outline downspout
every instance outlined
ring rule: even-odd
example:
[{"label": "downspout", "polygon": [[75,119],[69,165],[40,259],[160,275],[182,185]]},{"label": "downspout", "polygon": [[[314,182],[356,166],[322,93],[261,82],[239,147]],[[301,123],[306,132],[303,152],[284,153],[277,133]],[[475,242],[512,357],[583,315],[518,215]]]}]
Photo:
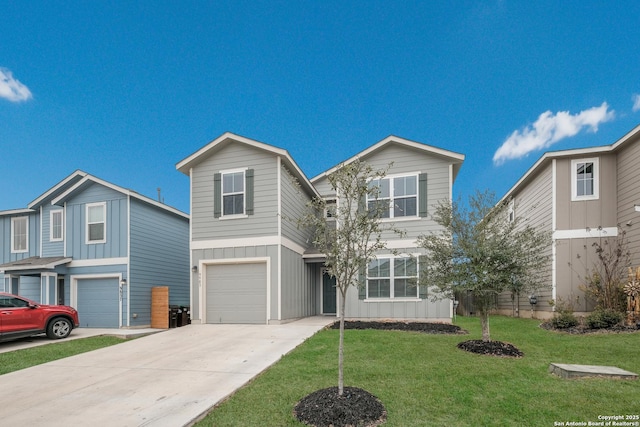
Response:
[{"label": "downspout", "polygon": [[[277,319],[282,321],[282,175],[281,170],[282,166],[281,157],[277,156],[277,201],[278,241],[277,252],[278,250],[277,274],[277,304],[278,310]],[[267,313],[268,321],[270,317],[269,315],[270,307],[268,307]],[[267,301],[268,305],[271,301]]]},{"label": "downspout", "polygon": [[[557,188],[556,190],[557,182],[556,159],[552,159],[552,236],[555,236],[557,225],[556,220],[557,200],[556,202],[557,194]],[[555,237],[552,237],[552,299],[555,303],[557,296],[557,280],[556,255],[557,257],[556,241]],[[551,311],[555,311],[556,305],[554,304]]]},{"label": "downspout", "polygon": [[127,280],[126,293],[127,297],[126,314],[126,326],[130,328],[130,290],[132,285],[130,265],[131,257],[131,214],[130,216],[131,208],[131,197],[130,193],[127,193],[127,258]]}]

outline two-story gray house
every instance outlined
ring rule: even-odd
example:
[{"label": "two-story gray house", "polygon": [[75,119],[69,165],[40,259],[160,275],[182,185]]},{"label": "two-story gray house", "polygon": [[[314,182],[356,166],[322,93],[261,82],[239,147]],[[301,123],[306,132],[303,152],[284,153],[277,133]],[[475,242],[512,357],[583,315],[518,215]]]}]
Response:
[{"label": "two-story gray house", "polygon": [[44,304],[67,304],[78,309],[81,327],[149,327],[151,320],[151,287],[168,285],[170,302],[177,305],[189,305],[189,216],[176,209],[78,170],[62,180],[22,209],[0,211],[0,290],[21,295]]},{"label": "two-story gray house", "polygon": [[[593,309],[593,303],[585,299],[584,293],[580,288],[584,278],[597,259],[592,243],[597,242],[603,244],[606,239],[615,239],[623,229],[632,257],[632,266],[640,266],[640,171],[640,125],[611,145],[551,152],[545,153],[504,196],[502,200],[509,200],[509,218],[520,218],[541,229],[551,232],[553,243],[548,250],[552,257],[540,289],[536,292],[537,302],[533,312],[538,317],[552,317],[554,308],[550,301],[561,301],[572,304],[576,313],[582,315]],[[510,315],[516,310],[521,316],[530,316],[532,312],[528,294],[517,296],[512,300],[511,295],[503,294],[499,300],[499,312]]]},{"label": "two-story gray house", "polygon": [[[312,246],[310,236],[296,227],[295,219],[304,213],[306,203],[313,197],[322,197],[329,201],[339,198],[329,187],[327,177],[337,169],[333,168],[309,180],[286,150],[230,133],[225,133],[176,165],[177,169],[190,177],[191,209],[190,239],[192,272],[191,285],[191,313],[193,323],[276,323],[319,314],[336,315],[337,296],[331,280],[324,271],[323,258]],[[405,237],[388,236],[388,247],[402,253],[397,257],[389,251],[380,254],[368,269],[361,289],[352,288],[346,313],[349,318],[423,319],[449,321],[453,315],[451,300],[432,301],[413,284],[418,274],[417,256],[422,252],[416,243],[417,236],[439,227],[429,216],[438,200],[451,199],[453,183],[464,159],[463,155],[401,138],[390,136],[346,161],[348,163],[358,158],[380,169],[393,162],[388,176],[380,183],[390,207],[387,220],[408,231]]]}]

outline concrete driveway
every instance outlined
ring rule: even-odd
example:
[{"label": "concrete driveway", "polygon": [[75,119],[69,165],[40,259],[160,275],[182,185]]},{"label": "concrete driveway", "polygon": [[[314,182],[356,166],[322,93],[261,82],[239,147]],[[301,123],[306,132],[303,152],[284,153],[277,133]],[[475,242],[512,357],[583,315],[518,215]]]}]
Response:
[{"label": "concrete driveway", "polygon": [[336,319],[331,317],[312,317],[282,325],[191,325],[150,335],[117,345],[0,376],[0,419],[3,425],[56,426],[102,425],[117,426],[184,426],[190,424],[231,393],[277,361],[316,332]]}]

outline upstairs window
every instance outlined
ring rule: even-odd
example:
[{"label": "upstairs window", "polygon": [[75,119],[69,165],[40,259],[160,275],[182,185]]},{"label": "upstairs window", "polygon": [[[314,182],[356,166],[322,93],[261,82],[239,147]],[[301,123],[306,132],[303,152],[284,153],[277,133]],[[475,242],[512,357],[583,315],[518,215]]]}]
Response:
[{"label": "upstairs window", "polygon": [[244,170],[243,172],[222,173],[222,196],[223,216],[232,215],[244,215],[245,187],[245,181]]},{"label": "upstairs window", "polygon": [[106,243],[106,203],[86,204],[86,216],[87,220],[86,231],[86,239],[88,244],[101,243]]},{"label": "upstairs window", "polygon": [[25,217],[15,217],[11,219],[11,253],[21,253],[28,252],[28,217],[24,216]]},{"label": "upstairs window", "polygon": [[337,213],[337,203],[336,199],[328,199],[325,201],[325,205],[324,214],[326,219],[335,220],[335,217]]},{"label": "upstairs window", "polygon": [[63,210],[55,210],[50,212],[50,241],[54,242],[63,240]]},{"label": "upstairs window", "polygon": [[572,160],[571,164],[572,170],[572,201],[585,200],[593,200],[599,198],[599,168],[598,159],[582,159],[580,160]]},{"label": "upstairs window", "polygon": [[373,180],[369,183],[370,189],[378,188],[367,196],[367,206],[369,210],[373,210],[377,207],[381,209],[381,218],[391,218],[414,217],[418,216],[418,175],[387,177],[386,178]]},{"label": "upstairs window", "polygon": [[244,217],[248,215],[253,215],[253,169],[239,169],[235,170],[222,171],[214,175],[214,218],[233,218]]}]

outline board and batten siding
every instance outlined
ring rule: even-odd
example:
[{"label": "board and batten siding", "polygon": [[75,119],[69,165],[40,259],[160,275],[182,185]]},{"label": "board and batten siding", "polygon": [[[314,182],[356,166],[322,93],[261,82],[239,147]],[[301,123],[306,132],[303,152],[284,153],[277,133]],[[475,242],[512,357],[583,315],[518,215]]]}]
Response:
[{"label": "board and batten siding", "polygon": [[[588,227],[594,229],[600,227],[615,227],[617,223],[616,217],[617,197],[617,172],[615,154],[602,154],[597,156],[587,155],[579,157],[558,159],[556,163],[557,196],[556,223],[557,230],[584,230]],[[572,201],[572,189],[571,185],[572,181],[571,164],[572,160],[578,160],[584,158],[595,158],[599,158],[599,198],[595,200]]]},{"label": "board and batten siding", "polygon": [[[219,248],[200,249],[192,250],[192,263],[197,266],[201,262],[227,260],[232,264],[235,259],[256,258],[263,258],[268,257],[270,260],[270,297],[271,304],[268,308],[269,312],[269,319],[277,319],[278,313],[278,249],[278,245],[259,245],[255,246],[250,246]],[[201,301],[200,294],[202,287],[200,286],[205,274],[204,270],[206,266],[193,274],[193,285],[191,288],[191,318],[199,322],[203,319],[200,310]]]},{"label": "board and batten siding", "polygon": [[635,205],[640,205],[640,135],[636,135],[634,141],[628,141],[626,145],[617,154],[617,200],[618,198],[617,210],[618,222],[626,232],[626,237],[628,244],[628,248],[631,253],[631,263],[633,267],[640,267],[640,212],[635,210]]},{"label": "board and batten siding", "polygon": [[190,273],[189,250],[189,224],[188,219],[164,211],[135,199],[131,199],[130,216],[131,232],[130,255],[130,269],[128,281],[130,300],[130,316],[136,312],[137,318],[130,317],[129,322],[130,326],[149,325],[151,321],[151,288],[155,286],[169,286],[169,304],[189,306],[189,283]]},{"label": "board and batten siding", "polygon": [[[550,162],[528,181],[527,185],[522,188],[513,196],[515,217],[523,225],[528,225],[542,231],[552,232],[553,204],[553,164]],[[541,274],[539,287],[535,292],[538,299],[537,308],[550,309],[549,301],[552,297],[552,260]],[[506,292],[499,295],[498,302],[498,310],[502,313],[511,315],[515,307],[524,314],[531,309],[529,302],[529,294],[522,295],[512,301],[511,292]],[[546,255],[551,255],[552,249],[551,245],[547,248]]]},{"label": "board and batten siding", "polygon": [[[66,202],[65,225],[67,230],[65,243],[66,247],[66,256],[71,257],[75,260],[127,257],[127,232],[128,228],[127,215],[127,196],[121,193],[98,184],[92,185]],[[86,244],[86,204],[91,203],[101,203],[106,202],[106,243]]]},{"label": "board and batten siding", "polygon": [[[191,204],[192,238],[195,241],[199,240],[226,239],[277,235],[278,226],[277,207],[277,157],[272,153],[242,144],[230,143],[200,162],[192,169],[191,178]],[[254,169],[254,214],[244,218],[227,219],[219,218],[214,218],[214,175],[221,171],[239,169],[243,168]]]},{"label": "board and batten siding", "polygon": [[287,168],[283,165],[281,168],[281,204],[282,216],[281,220],[282,236],[289,239],[305,248],[309,247],[312,240],[312,233],[309,229],[298,228],[297,221],[306,213],[307,205],[311,199],[309,195],[303,191],[301,187],[294,182],[294,178]]},{"label": "board and batten siding", "polygon": [[316,309],[317,305],[315,287],[319,273],[317,271],[316,264],[308,264],[304,262],[301,255],[287,248],[282,248],[282,269],[281,273],[282,281],[281,289],[282,299],[282,320],[293,319],[311,316],[317,314]]}]

